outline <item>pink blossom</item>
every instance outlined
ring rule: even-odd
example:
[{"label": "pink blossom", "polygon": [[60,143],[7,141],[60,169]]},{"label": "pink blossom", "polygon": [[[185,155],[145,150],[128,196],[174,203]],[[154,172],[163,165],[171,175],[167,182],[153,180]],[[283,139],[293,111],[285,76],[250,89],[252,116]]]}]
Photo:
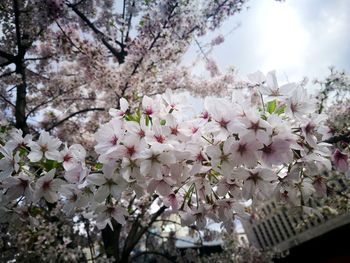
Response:
[{"label": "pink blossom", "polygon": [[160,179],[152,179],[149,183],[149,184],[147,188],[148,192],[151,193],[156,192],[162,196],[167,196],[171,194],[172,192],[172,186],[176,184],[176,181],[169,176],[164,176]]},{"label": "pink blossom", "polygon": [[119,118],[119,119],[124,117],[129,108],[129,104],[125,98],[121,98],[119,101],[120,107],[120,109],[116,109],[112,108],[109,110],[109,114],[113,117],[115,118]]},{"label": "pink blossom", "polygon": [[28,156],[31,162],[35,162],[39,161],[44,157],[51,160],[59,160],[60,155],[58,149],[61,145],[61,141],[60,140],[49,135],[49,133],[45,131],[43,131],[40,135],[38,141],[36,142],[31,142],[30,141],[29,146],[31,150]]},{"label": "pink blossom", "polygon": [[332,156],[332,160],[335,167],[338,170],[345,173],[347,172],[349,168],[348,161],[348,156],[340,151],[339,149],[336,149]]},{"label": "pink blossom", "polygon": [[20,146],[24,146],[25,147],[29,145],[29,144],[32,140],[32,135],[28,134],[23,138],[23,132],[22,130],[14,129],[10,131],[10,141],[9,139],[4,147],[12,151],[13,150]]},{"label": "pink blossom", "polygon": [[266,198],[270,197],[275,187],[276,186],[270,182],[277,180],[277,177],[273,170],[266,168],[260,167],[251,170],[249,170],[242,168],[235,169],[233,173],[233,177],[239,179],[243,179],[244,182],[242,192],[244,198],[248,200],[248,199],[253,198],[258,193],[262,194]]},{"label": "pink blossom", "polygon": [[6,189],[7,189],[6,193],[6,197],[10,200],[13,200],[19,197],[24,196],[29,200],[31,200],[33,192],[33,190],[31,186],[31,183],[32,179],[25,174],[21,172],[18,176],[14,176],[8,177],[2,181],[2,186]]},{"label": "pink blossom", "polygon": [[65,170],[70,170],[74,168],[85,161],[86,154],[86,150],[79,144],[74,144],[69,147],[69,149],[66,144],[65,147],[60,153],[59,161],[63,162],[63,166]]},{"label": "pink blossom", "polygon": [[99,205],[95,210],[96,216],[97,214],[96,221],[97,226],[99,229],[103,229],[106,227],[107,223],[113,231],[113,226],[111,220],[112,218],[118,222],[119,224],[124,225],[126,222],[125,218],[128,214],[126,210],[123,207],[111,205]]},{"label": "pink blossom", "polygon": [[13,172],[18,172],[19,168],[20,168],[19,164],[20,158],[19,152],[16,152],[13,156],[12,150],[9,149],[0,145],[0,153],[3,157],[0,160],[0,180],[11,176]]},{"label": "pink blossom", "polygon": [[64,181],[60,179],[54,179],[56,169],[52,169],[54,170],[51,170],[43,176],[38,179],[35,186],[35,190],[33,198],[33,201],[36,202],[41,198],[43,197],[46,201],[50,203],[54,203],[57,202],[59,196],[58,195],[59,188],[60,188]]},{"label": "pink blossom", "polygon": [[143,113],[148,116],[151,117],[158,114],[160,110],[159,103],[158,103],[153,99],[147,96],[144,96],[142,100],[142,105]]},{"label": "pink blossom", "polygon": [[100,154],[102,154],[112,149],[112,148],[116,148],[120,140],[123,138],[124,134],[124,122],[123,122],[119,119],[112,119],[111,121],[104,125],[99,129],[95,135],[95,140],[97,141],[97,145],[95,147],[95,151]]},{"label": "pink blossom", "polygon": [[87,178],[88,182],[94,185],[99,186],[95,194],[95,198],[97,202],[102,202],[108,197],[106,196],[112,195],[118,201],[121,197],[122,193],[127,187],[127,182],[122,178],[123,177],[116,172],[116,167],[104,164],[103,167],[103,174],[93,173],[95,174],[90,174]]},{"label": "pink blossom", "polygon": [[268,166],[277,165],[285,163],[289,163],[292,159],[292,152],[290,148],[290,143],[289,141],[277,138],[273,138],[272,142],[266,145],[264,144],[262,148],[260,149],[262,154],[261,153],[261,158],[264,163]]},{"label": "pink blossom", "polygon": [[249,168],[256,166],[260,152],[258,152],[258,148],[259,150],[263,145],[253,137],[252,139],[249,135],[243,137],[238,141],[233,142],[231,148],[232,158],[232,162],[235,166],[244,165],[248,167]]}]

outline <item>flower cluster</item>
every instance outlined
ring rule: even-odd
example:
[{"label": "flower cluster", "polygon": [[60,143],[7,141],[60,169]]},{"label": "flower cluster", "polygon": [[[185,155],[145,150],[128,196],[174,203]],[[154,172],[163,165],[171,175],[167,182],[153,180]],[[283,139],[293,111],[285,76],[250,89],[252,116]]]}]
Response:
[{"label": "flower cluster", "polygon": [[[12,130],[1,149],[0,179],[2,191],[0,201],[9,211],[19,205],[61,202],[65,213],[70,216],[77,212],[94,221],[101,230],[108,224],[113,228],[112,218],[121,225],[143,212],[146,203],[156,201],[161,210],[180,214],[183,224],[204,227],[209,218],[228,227],[232,226],[233,216],[245,216],[244,202],[251,200],[254,205],[267,199],[276,198],[280,202],[296,205],[306,205],[307,200],[314,196],[318,197],[327,195],[326,179],[323,172],[332,169],[330,145],[321,141],[329,137],[324,126],[325,117],[315,113],[315,102],[307,93],[304,87],[294,83],[279,86],[273,71],[265,76],[259,72],[249,76],[246,93],[236,93],[230,98],[205,97],[203,113],[193,114],[195,110],[169,91],[153,98],[144,96],[139,108],[132,113],[125,98],[120,101],[120,109],[110,109],[111,120],[99,128],[95,135],[95,150],[98,155],[98,164],[86,163],[86,152],[80,144],[68,146],[46,132],[42,132],[36,141],[27,134],[24,139],[20,130]],[[259,94],[260,100],[252,100],[249,94]],[[341,162],[341,171],[349,168]]]}]

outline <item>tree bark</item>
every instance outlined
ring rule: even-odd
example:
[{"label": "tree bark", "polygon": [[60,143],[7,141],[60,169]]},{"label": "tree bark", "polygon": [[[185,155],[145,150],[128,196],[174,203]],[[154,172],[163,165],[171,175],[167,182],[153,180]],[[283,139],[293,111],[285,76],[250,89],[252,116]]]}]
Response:
[{"label": "tree bark", "polygon": [[102,238],[105,251],[106,254],[108,258],[114,257],[115,261],[119,263],[119,248],[121,225],[118,223],[113,219],[112,218],[113,231],[108,224],[107,224],[106,228],[102,230]]},{"label": "tree bark", "polygon": [[15,112],[16,124],[16,128],[21,129],[25,135],[29,133],[29,128],[26,121],[26,99],[27,87],[25,70],[24,58],[26,51],[25,47],[22,44],[22,37],[20,27],[20,12],[18,4],[18,0],[14,0],[13,2],[15,22],[15,26],[17,46],[18,54],[17,54],[15,63],[16,65],[16,73],[21,76],[21,82],[17,86],[16,97]]}]

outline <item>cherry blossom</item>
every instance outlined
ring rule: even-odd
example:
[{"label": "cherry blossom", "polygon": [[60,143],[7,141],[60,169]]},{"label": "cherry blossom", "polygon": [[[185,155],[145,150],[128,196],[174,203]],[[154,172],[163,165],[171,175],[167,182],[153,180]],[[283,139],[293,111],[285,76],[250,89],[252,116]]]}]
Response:
[{"label": "cherry blossom", "polygon": [[242,191],[243,197],[247,199],[251,198],[259,192],[266,198],[267,198],[271,195],[272,191],[273,193],[274,185],[270,183],[278,179],[276,175],[271,169],[260,167],[258,167],[252,170],[248,170],[243,168],[239,168],[234,171],[233,175],[235,178],[244,180],[243,188]]},{"label": "cherry blossom", "polygon": [[[205,113],[184,115],[189,106],[169,92],[165,96],[143,97],[138,108],[128,106],[129,102],[123,99],[119,107],[112,112],[112,119],[100,126],[95,134],[95,155],[90,154],[81,144],[63,143],[43,130],[36,142],[14,130],[10,130],[10,135],[3,136],[5,145],[1,145],[1,200],[11,209],[16,209],[16,205],[23,206],[30,202],[35,206],[55,203],[68,216],[79,215],[101,229],[109,225],[106,231],[135,223],[135,218],[148,218],[143,224],[151,223],[162,215],[166,216],[176,213],[180,215],[183,224],[203,228],[212,220],[231,230],[233,217],[246,218],[248,211],[254,211],[264,200],[275,199],[280,204],[292,206],[306,205],[314,199],[327,197],[329,188],[326,174],[332,172],[332,166],[343,174],[348,171],[347,149],[340,146],[332,154],[330,141],[322,141],[327,127],[325,116],[311,111],[313,100],[305,102],[309,97],[304,89],[297,97],[299,106],[306,111],[297,115],[287,110],[288,103],[295,100],[297,87],[290,93],[284,93],[270,75],[270,86],[278,89],[281,95],[262,94],[261,102],[251,105],[251,98],[243,95],[256,92],[249,81],[239,98],[219,98],[211,97],[204,99]],[[263,100],[269,96],[274,99]],[[263,82],[258,85],[268,85]],[[244,105],[250,105],[246,110]]]},{"label": "cherry blossom", "polygon": [[28,146],[30,147],[31,151],[28,156],[28,157],[32,162],[36,162],[40,160],[44,157],[51,160],[58,160],[60,155],[58,150],[59,146],[60,148],[61,142],[59,139],[55,138],[48,133],[48,132],[45,131],[40,134],[38,141],[34,141],[30,142]]},{"label": "cherry blossom", "polygon": [[59,179],[54,179],[55,174],[56,170],[54,169],[45,174],[45,175],[39,178],[36,183],[33,198],[34,201],[38,201],[39,199],[43,197],[46,201],[50,203],[56,203],[59,197],[58,192],[61,186],[64,182],[63,180]]},{"label": "cherry blossom", "polygon": [[348,161],[348,156],[337,149],[336,149],[332,156],[332,160],[336,168],[337,169],[342,172],[347,172],[349,168]]},{"label": "cherry blossom", "polygon": [[124,224],[126,223],[125,216],[127,216],[127,211],[123,208],[119,206],[105,205],[99,205],[95,210],[97,215],[96,219],[96,223],[98,228],[103,229],[105,228],[107,224],[113,229],[113,224],[112,226],[111,219],[113,218],[119,223],[123,225]]},{"label": "cherry blossom", "polygon": [[10,177],[13,172],[18,172],[19,168],[19,164],[18,163],[20,159],[19,152],[18,152],[13,156],[11,150],[5,147],[0,146],[0,152],[3,156],[2,160],[1,158],[0,161],[0,179]]},{"label": "cherry blossom", "polygon": [[79,144],[74,144],[69,147],[69,149],[66,144],[65,147],[60,153],[59,161],[62,161],[64,169],[66,170],[70,170],[74,168],[85,161],[86,154],[86,150]]},{"label": "cherry blossom", "polygon": [[2,186],[6,189],[7,189],[6,194],[6,198],[9,200],[13,200],[19,198],[17,197],[25,196],[28,200],[32,200],[33,190],[31,184],[32,179],[27,175],[23,173],[18,174],[20,175],[5,178],[2,182]]},{"label": "cherry blossom", "polygon": [[129,104],[125,98],[121,98],[119,101],[120,106],[120,110],[111,108],[109,111],[109,114],[113,117],[119,118],[123,118],[127,112],[129,108]]},{"label": "cherry blossom", "polygon": [[103,165],[103,174],[90,174],[87,178],[88,182],[95,185],[99,187],[95,193],[95,197],[96,201],[101,202],[107,198],[107,196],[111,195],[118,200],[121,198],[122,193],[125,189],[127,185],[126,181],[122,177],[116,173],[116,167],[107,165]]}]

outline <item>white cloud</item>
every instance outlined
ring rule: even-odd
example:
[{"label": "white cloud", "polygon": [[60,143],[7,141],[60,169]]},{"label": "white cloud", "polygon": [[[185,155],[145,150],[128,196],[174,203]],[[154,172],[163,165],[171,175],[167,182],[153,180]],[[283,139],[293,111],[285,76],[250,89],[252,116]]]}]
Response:
[{"label": "white cloud", "polygon": [[[287,1],[282,3],[271,0],[252,0],[248,2],[250,9],[228,20],[220,30],[198,41],[206,44],[219,33],[226,34],[231,31],[240,21],[242,26],[225,37],[226,41],[214,50],[212,57],[216,59],[221,68],[233,65],[243,74],[251,73],[257,70],[269,71],[274,69],[278,71],[281,80],[289,79],[295,81],[300,80],[304,75],[312,79],[317,77],[321,78],[328,74],[328,66],[333,65],[340,69],[344,69],[350,72],[350,48],[349,44],[350,38],[350,4],[348,0],[321,1],[313,0],[306,1],[302,0]],[[194,45],[189,51],[185,60],[186,65],[193,59],[198,48]],[[195,68],[194,72],[207,75],[202,64]]]}]

